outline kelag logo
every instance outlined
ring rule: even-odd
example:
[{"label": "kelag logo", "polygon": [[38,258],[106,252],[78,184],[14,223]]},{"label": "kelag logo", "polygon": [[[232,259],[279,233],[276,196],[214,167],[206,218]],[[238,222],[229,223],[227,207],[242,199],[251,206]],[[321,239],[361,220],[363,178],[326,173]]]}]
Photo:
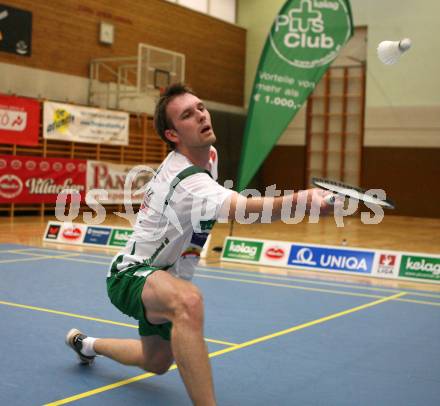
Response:
[{"label": "kelag logo", "polygon": [[372,272],[372,267],[374,256],[374,252],[330,248],[309,246],[292,245],[288,261],[288,265],[294,265],[302,267],[310,268],[352,272],[368,274]]},{"label": "kelag logo", "polygon": [[[345,0],[303,0],[287,3],[277,17],[271,30],[270,39],[272,48],[279,57],[291,65],[301,68],[312,68],[325,65],[332,61],[342,46],[348,39],[351,33],[350,12]],[[298,53],[298,47],[308,51],[304,53]]]},{"label": "kelag logo", "polygon": [[121,247],[125,246],[128,240],[133,232],[133,230],[123,229],[114,229],[112,232],[110,239],[109,245],[113,246],[117,246]]},{"label": "kelag logo", "polygon": [[242,240],[238,240],[228,239],[225,248],[223,255],[225,258],[238,259],[252,261],[259,261],[263,245],[263,242]]},{"label": "kelag logo", "polygon": [[400,267],[399,276],[414,278],[436,280],[440,280],[440,257],[425,257],[417,256],[403,255]]},{"label": "kelag logo", "polygon": [[84,243],[94,244],[101,245],[107,245],[111,232],[111,228],[89,227],[88,226],[87,231],[84,239]]}]

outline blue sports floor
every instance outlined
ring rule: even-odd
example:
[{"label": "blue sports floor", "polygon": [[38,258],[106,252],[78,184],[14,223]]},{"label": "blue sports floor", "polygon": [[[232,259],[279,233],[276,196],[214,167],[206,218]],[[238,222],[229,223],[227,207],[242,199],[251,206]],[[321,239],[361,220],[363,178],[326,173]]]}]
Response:
[{"label": "blue sports floor", "polygon": [[[194,281],[204,293],[206,309],[206,335],[212,364],[218,404],[224,406],[267,405],[369,405],[440,405],[440,293],[422,291],[403,291],[358,284],[331,282],[301,277],[281,276],[240,271],[238,265],[236,271],[212,267],[199,267]],[[74,354],[64,343],[65,333],[74,326],[89,335],[100,337],[137,337],[136,322],[121,314],[108,301],[105,288],[105,277],[111,256],[3,244],[0,248],[0,314],[1,326],[0,405],[57,405],[73,403],[80,405],[119,405],[136,404],[160,406],[191,405],[175,366],[165,376],[154,376],[132,367],[121,366],[101,356],[91,368],[79,365]]]}]

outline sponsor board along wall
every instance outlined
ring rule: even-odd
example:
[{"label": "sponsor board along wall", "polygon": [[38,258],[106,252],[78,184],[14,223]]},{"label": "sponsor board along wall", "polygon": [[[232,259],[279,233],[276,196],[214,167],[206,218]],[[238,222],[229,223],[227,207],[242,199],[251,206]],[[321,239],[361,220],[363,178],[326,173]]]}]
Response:
[{"label": "sponsor board along wall", "polygon": [[387,250],[365,249],[353,247],[330,246],[313,244],[267,240],[227,237],[225,240],[221,260],[227,261],[290,268],[296,268],[335,273],[355,274],[383,278],[415,280],[425,282],[440,282],[440,255],[420,253],[415,253]]}]

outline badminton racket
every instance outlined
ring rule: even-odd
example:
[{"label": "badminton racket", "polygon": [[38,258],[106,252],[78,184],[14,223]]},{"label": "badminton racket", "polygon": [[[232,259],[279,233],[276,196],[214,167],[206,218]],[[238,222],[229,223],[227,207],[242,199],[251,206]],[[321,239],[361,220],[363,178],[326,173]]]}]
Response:
[{"label": "badminton racket", "polygon": [[314,177],[312,180],[312,184],[322,189],[335,193],[325,198],[326,202],[330,204],[334,204],[336,200],[338,195],[348,198],[353,198],[361,201],[365,203],[375,204],[388,209],[395,209],[395,204],[391,200],[387,199],[381,199],[378,197],[361,188],[347,184],[341,182],[323,178]]}]

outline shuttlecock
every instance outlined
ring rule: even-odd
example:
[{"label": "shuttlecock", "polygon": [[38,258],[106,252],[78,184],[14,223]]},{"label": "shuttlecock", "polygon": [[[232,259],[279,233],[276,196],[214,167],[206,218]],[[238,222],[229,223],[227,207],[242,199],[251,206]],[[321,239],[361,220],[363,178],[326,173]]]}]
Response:
[{"label": "shuttlecock", "polygon": [[383,41],[378,45],[377,50],[378,57],[383,63],[388,65],[395,64],[403,53],[410,49],[412,43],[408,37],[399,41]]}]

